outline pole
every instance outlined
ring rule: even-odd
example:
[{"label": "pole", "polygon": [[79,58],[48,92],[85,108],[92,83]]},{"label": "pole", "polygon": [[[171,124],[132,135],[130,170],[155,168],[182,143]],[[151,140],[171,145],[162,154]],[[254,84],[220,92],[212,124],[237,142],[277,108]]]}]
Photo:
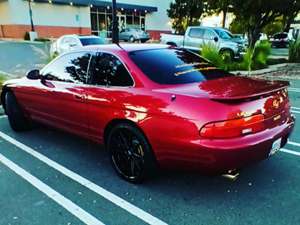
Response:
[{"label": "pole", "polygon": [[119,32],[118,28],[117,11],[117,7],[116,0],[112,0],[112,21],[113,25],[112,32],[112,42],[116,44],[119,44]]},{"label": "pole", "polygon": [[33,22],[33,17],[32,13],[31,0],[28,0],[29,12],[31,27],[31,31],[34,32],[35,30],[35,28]]}]

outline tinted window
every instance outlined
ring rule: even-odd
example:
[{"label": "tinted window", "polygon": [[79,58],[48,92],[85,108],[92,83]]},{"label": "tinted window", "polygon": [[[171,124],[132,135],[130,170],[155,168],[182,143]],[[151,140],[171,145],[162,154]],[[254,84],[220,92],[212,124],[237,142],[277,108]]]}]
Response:
[{"label": "tinted window", "polygon": [[195,28],[191,28],[189,34],[190,37],[197,38],[203,38],[204,32],[204,30],[203,29]]},{"label": "tinted window", "polygon": [[233,35],[229,32],[225,30],[217,29],[215,29],[215,31],[219,36],[220,38],[225,39],[229,39],[233,38]]},{"label": "tinted window", "polygon": [[58,81],[66,82],[79,83],[86,83],[87,77],[87,72],[90,59],[91,56],[90,53],[71,53],[73,54],[68,54],[61,57],[55,61],[47,67],[42,71],[42,75],[44,75],[47,80]]},{"label": "tinted window", "polygon": [[158,83],[163,84],[181,84],[199,82],[212,79],[228,76],[228,73],[218,69],[199,56],[186,50],[178,49],[158,49],[154,50],[148,50],[131,52],[130,55],[131,58],[142,71],[152,80]]},{"label": "tinted window", "polygon": [[100,38],[96,38],[96,37],[94,38],[81,38],[79,39],[83,46],[92,45],[104,44],[104,40]]},{"label": "tinted window", "polygon": [[118,58],[110,54],[106,53],[99,53],[98,55],[94,57],[93,61],[92,72],[91,84],[98,85],[124,86],[131,86],[133,85],[133,81],[125,66],[123,64]]}]

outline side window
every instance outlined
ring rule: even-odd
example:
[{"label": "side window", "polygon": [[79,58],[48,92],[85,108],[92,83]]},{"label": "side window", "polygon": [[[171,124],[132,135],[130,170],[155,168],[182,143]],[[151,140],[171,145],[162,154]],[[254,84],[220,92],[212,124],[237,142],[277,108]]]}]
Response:
[{"label": "side window", "polygon": [[217,37],[216,36],[213,31],[209,30],[205,30],[204,34],[203,38],[204,36],[204,39],[208,39],[211,40],[215,38],[213,37]]},{"label": "side window", "polygon": [[203,38],[204,32],[204,30],[203,29],[195,28],[191,28],[189,34],[190,37],[195,38]]},{"label": "side window", "polygon": [[99,53],[98,55],[94,57],[93,61],[93,65],[91,69],[92,78],[91,79],[91,84],[96,85],[122,86],[125,87],[131,86],[133,85],[133,81],[125,66],[123,64],[118,58],[110,54],[106,53]]},{"label": "side window", "polygon": [[45,79],[48,80],[66,82],[74,83],[85,84],[87,80],[88,72],[87,72],[91,55],[90,53],[71,53],[73,54],[68,54],[61,57],[55,61],[47,67],[42,71],[42,75],[45,76]]}]

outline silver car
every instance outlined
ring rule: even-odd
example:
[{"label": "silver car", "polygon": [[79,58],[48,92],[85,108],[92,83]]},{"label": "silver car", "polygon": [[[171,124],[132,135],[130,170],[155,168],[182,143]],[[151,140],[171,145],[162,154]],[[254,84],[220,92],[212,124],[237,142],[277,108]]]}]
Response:
[{"label": "silver car", "polygon": [[125,41],[131,42],[140,41],[143,43],[149,40],[150,39],[150,35],[146,32],[142,30],[133,28],[128,28],[121,30],[119,34],[119,39]]}]

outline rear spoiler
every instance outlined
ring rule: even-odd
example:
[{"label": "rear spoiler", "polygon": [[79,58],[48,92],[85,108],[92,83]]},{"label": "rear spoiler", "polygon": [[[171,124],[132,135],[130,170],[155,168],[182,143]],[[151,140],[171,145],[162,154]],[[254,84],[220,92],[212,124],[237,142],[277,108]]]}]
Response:
[{"label": "rear spoiler", "polygon": [[234,96],[230,97],[224,96],[219,96],[209,95],[209,98],[212,100],[228,102],[229,101],[239,101],[243,100],[244,101],[256,99],[265,97],[270,95],[276,92],[281,91],[289,87],[290,86],[290,82],[288,81],[280,81],[280,86],[271,90],[268,90],[250,95],[244,96],[243,95],[239,96]]}]

